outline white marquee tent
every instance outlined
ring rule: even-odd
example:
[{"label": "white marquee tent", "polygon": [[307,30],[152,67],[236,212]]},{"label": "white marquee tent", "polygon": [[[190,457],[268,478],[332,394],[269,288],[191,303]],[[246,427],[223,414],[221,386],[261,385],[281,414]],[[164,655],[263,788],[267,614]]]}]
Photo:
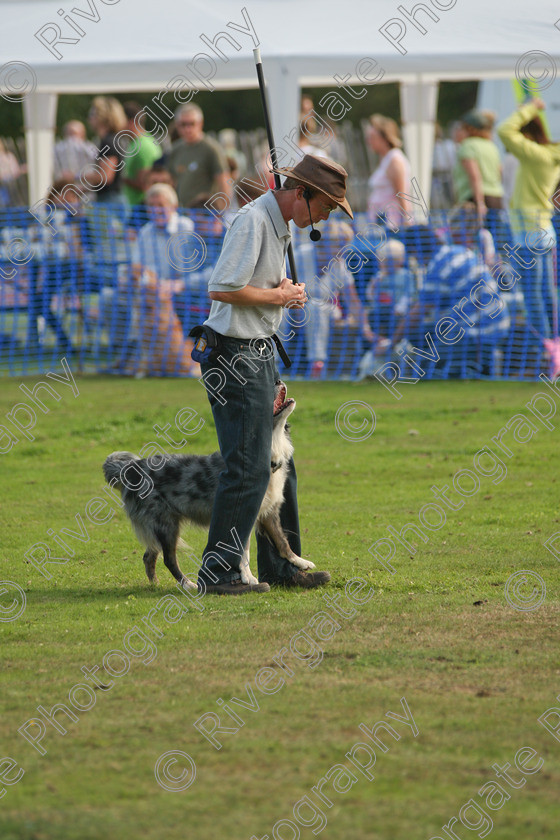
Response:
[{"label": "white marquee tent", "polygon": [[439,80],[513,78],[517,64],[547,87],[560,61],[560,7],[551,0],[541,0],[533,6],[524,0],[427,0],[423,2],[389,0],[179,0],[77,0],[61,5],[62,0],[0,0],[1,29],[0,34],[0,93],[12,98],[29,86],[31,91],[23,98],[31,204],[44,195],[50,179],[54,126],[58,93],[146,91],[158,92],[177,87],[176,98],[188,96],[186,89],[212,85],[217,89],[239,89],[257,86],[252,50],[258,40],[268,85],[277,147],[298,124],[300,86],[322,85],[339,91],[335,75],[358,94],[364,87],[356,72],[374,79],[383,68],[383,82],[398,81],[401,87],[401,112],[406,150],[424,195],[429,195],[433,129]]}]

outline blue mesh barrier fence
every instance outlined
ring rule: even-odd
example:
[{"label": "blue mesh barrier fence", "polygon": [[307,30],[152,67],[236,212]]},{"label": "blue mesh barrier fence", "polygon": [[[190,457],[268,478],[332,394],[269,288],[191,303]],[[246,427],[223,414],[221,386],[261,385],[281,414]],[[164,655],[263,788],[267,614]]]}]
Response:
[{"label": "blue mesh barrier fence", "polygon": [[[358,216],[351,225],[333,218],[324,226],[321,242],[310,243],[307,230],[295,230],[293,241],[300,282],[306,282],[310,300],[304,311],[286,311],[279,334],[293,362],[284,375],[305,378],[355,379],[373,375],[387,382],[399,377],[531,379],[554,368],[554,340],[558,335],[558,277],[554,232],[560,225],[556,218],[547,232],[525,213],[522,228],[503,211],[489,211],[482,228],[467,212],[436,212],[427,224],[412,225],[396,231]],[[4,375],[39,374],[55,367],[64,355],[79,372],[158,376],[198,375],[190,357],[189,329],[204,320],[210,307],[206,286],[220,252],[225,228],[207,211],[181,211],[165,223],[148,217],[145,209],[99,204],[72,212],[63,206],[50,214],[33,216],[27,208],[0,209],[0,372]]]}]

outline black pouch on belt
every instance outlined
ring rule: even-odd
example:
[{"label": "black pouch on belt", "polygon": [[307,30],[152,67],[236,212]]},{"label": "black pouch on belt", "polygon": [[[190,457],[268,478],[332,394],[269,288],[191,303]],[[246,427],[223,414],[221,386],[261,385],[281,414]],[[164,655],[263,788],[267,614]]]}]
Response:
[{"label": "black pouch on belt", "polygon": [[214,362],[220,354],[220,336],[211,328],[205,325],[197,325],[190,330],[189,335],[195,339],[194,347],[191,353],[191,358],[195,361],[200,363],[205,362]]}]

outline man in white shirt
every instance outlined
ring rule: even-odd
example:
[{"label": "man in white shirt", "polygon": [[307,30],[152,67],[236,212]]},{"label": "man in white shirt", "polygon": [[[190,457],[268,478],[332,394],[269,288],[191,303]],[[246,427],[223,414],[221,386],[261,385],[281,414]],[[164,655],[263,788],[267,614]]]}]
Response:
[{"label": "man in white shirt", "polygon": [[[233,595],[268,591],[270,584],[311,588],[325,584],[331,579],[328,572],[302,572],[283,559],[265,537],[257,537],[259,584],[241,583],[239,546],[246,546],[269,482],[275,383],[278,378],[271,339],[279,327],[284,306],[303,307],[307,300],[304,284],[295,285],[284,276],[286,255],[290,238],[288,224],[291,220],[299,229],[325,219],[339,206],[352,218],[352,211],[345,197],[347,172],[336,163],[307,155],[292,169],[277,170],[288,178],[281,189],[267,192],[240,210],[230,226],[208,287],[212,305],[206,324],[217,333],[220,342],[218,360],[201,362],[203,377],[212,409],[225,470],[220,476],[207,543],[199,576],[199,588],[208,592]],[[280,519],[293,551],[301,556],[296,490],[296,473],[291,460]]]}]

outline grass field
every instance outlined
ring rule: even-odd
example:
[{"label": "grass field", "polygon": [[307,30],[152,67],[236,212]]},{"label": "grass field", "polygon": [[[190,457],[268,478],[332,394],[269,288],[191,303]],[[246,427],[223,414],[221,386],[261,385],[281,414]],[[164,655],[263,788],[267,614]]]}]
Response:
[{"label": "grass field", "polygon": [[[524,406],[536,392],[547,390],[539,383],[429,382],[403,388],[400,402],[372,383],[291,383],[288,390],[298,403],[293,422],[304,555],[333,574],[329,595],[338,596],[344,617],[322,599],[325,591],[280,591],[234,599],[206,596],[197,608],[178,591],[160,559],[158,587],[148,585],[138,545],[117,502],[109,522],[93,523],[86,515],[103,489],[102,461],[115,448],[136,451],[155,438],[153,424],[168,424],[178,441],[175,419],[180,408],[194,408],[188,428],[205,421],[181,451],[211,452],[217,444],[204,390],[196,381],[79,378],[79,397],[57,382],[60,403],[46,397],[49,414],[39,413],[29,441],[4,416],[19,402],[32,403],[13,380],[2,380],[0,422],[20,439],[0,461],[3,480],[0,622],[2,641],[0,741],[0,782],[0,837],[4,840],[182,839],[325,838],[392,840],[469,837],[558,839],[560,742],[538,722],[560,694],[558,561],[543,543],[560,528],[556,487],[558,436]],[[346,425],[335,426],[336,410],[352,400],[369,404],[376,414],[375,432],[363,440]],[[421,508],[427,542],[409,532],[413,551],[396,542],[392,575],[367,549],[390,550],[388,526],[420,525]],[[222,725],[239,731],[221,734],[219,751],[192,725],[207,712],[219,713]],[[50,579],[24,557],[39,543],[46,543],[63,562],[46,565]],[[34,717],[44,723],[43,755],[17,731]],[[159,767],[160,779],[184,778],[184,790],[166,790],[154,777],[157,758],[173,751],[178,763]],[[456,511],[438,501],[448,520],[438,529],[432,486],[446,486]],[[60,732],[36,710],[65,703],[77,718],[56,715]],[[506,597],[505,584],[520,569],[540,575]],[[383,719],[401,738],[380,731],[386,753],[365,732]],[[344,586],[353,577],[367,582],[351,608]],[[27,596],[23,614],[11,621],[20,593],[4,582],[18,583]],[[203,531],[184,535],[198,557],[206,542]],[[216,701],[245,700],[229,707],[246,725],[240,726]],[[276,693],[258,691],[258,673],[267,674]],[[547,594],[536,609],[519,609],[536,603],[541,580]],[[491,441],[508,422],[502,441],[510,456]],[[494,458],[475,454],[488,445],[504,460]],[[126,649],[130,666],[109,651]],[[53,542],[60,530],[70,553]],[[318,625],[318,612],[327,611],[333,619]],[[89,681],[81,669],[101,668]],[[30,738],[39,736],[39,726],[28,726]],[[284,647],[284,669],[275,661]],[[127,637],[135,626],[147,632]]]}]

